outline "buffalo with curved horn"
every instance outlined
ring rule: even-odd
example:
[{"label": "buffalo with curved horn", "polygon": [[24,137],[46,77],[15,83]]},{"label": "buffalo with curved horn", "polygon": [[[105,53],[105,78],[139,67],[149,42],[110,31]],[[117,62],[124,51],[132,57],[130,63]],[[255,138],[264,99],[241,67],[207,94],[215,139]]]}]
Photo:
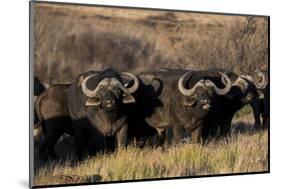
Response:
[{"label": "buffalo with curved horn", "polygon": [[[128,113],[132,104],[136,102],[132,94],[138,89],[139,83],[137,77],[130,73],[124,72],[120,74],[116,71],[112,69],[107,69],[102,72],[91,74],[85,77],[82,75],[77,83],[73,83],[70,88],[68,99],[69,97],[68,106],[72,121],[74,134],[77,142],[77,152],[80,159],[85,151],[84,147],[90,143],[92,144],[91,149],[93,149],[93,153],[105,149],[114,150],[117,145],[119,147],[127,145],[127,125]],[[127,88],[124,82],[126,79],[133,80],[133,85]]]},{"label": "buffalo with curved horn", "polygon": [[[218,106],[215,107],[207,118],[205,124],[210,126],[211,130],[211,135],[216,135],[219,127],[220,129],[220,136],[226,136],[230,134],[231,122],[234,116],[234,114],[247,104],[252,105],[256,107],[256,103],[259,97],[257,90],[257,86],[263,86],[265,81],[262,78],[262,82],[258,83],[259,82],[254,82],[251,76],[243,75],[238,75],[233,72],[225,70],[218,70],[225,73],[230,78],[232,82],[232,86],[230,90],[227,95],[221,96],[217,96],[214,100]],[[256,125],[259,125],[259,122],[257,120]]]},{"label": "buffalo with curved horn", "polygon": [[266,128],[267,124],[268,126],[269,114],[269,92],[268,75],[268,71],[263,71],[257,70],[252,74],[253,76],[248,75],[249,80],[252,80],[255,84],[257,88],[257,93],[258,91],[259,96],[258,100],[252,103],[251,102],[251,107],[252,107],[255,119],[255,123],[256,129],[259,129],[262,124],[262,128]]},{"label": "buffalo with curved horn", "polygon": [[253,76],[249,75],[244,75],[240,76],[243,77],[250,81],[254,83],[257,89],[264,89],[266,86],[268,82],[267,75],[266,73],[263,73],[259,70],[257,70],[252,74],[256,76],[253,79]]},{"label": "buffalo with curved horn", "polygon": [[[134,95],[136,99],[137,108],[136,108],[139,119],[143,118],[147,124],[157,130],[159,139],[161,144],[165,142],[165,138],[168,130],[172,130],[176,144],[183,138],[184,130],[187,129],[192,133],[192,138],[193,142],[198,142],[202,140],[203,122],[205,118],[214,105],[212,101],[214,96],[227,94],[231,87],[231,81],[225,74],[218,72],[211,74],[209,72],[201,71],[192,71],[176,69],[162,69],[162,70],[150,72],[144,72],[138,76],[142,82],[142,84]],[[160,95],[156,95],[156,91],[159,91],[160,83],[163,83]],[[149,106],[149,112],[147,109]]]},{"label": "buffalo with curved horn", "polygon": [[[60,137],[65,134],[73,135],[71,123],[71,118],[69,114],[68,104],[68,100],[69,90],[71,83],[69,84],[60,84],[52,85],[39,95],[34,104],[35,113],[38,115],[38,119],[34,126],[35,131],[40,131],[42,137],[42,141],[40,141],[39,151],[39,155],[40,159],[45,160],[49,158],[49,157],[54,158],[58,157],[55,151],[55,146]],[[80,75],[73,83],[79,83],[82,76],[86,76],[90,74],[97,73],[97,71],[90,71]]]},{"label": "buffalo with curved horn", "polygon": [[[81,159],[85,151],[88,150],[90,154],[94,154],[98,151],[105,150],[113,150],[116,142],[119,147],[126,145],[127,135],[127,115],[129,111],[131,103],[135,103],[135,98],[130,94],[137,90],[139,83],[137,78],[133,74],[127,73],[120,74],[116,71],[112,69],[107,69],[103,71],[90,71],[79,75],[74,82],[68,84],[54,85],[49,88],[39,96],[35,104],[35,108],[39,118],[38,126],[41,125],[44,133],[44,140],[40,149],[40,155],[47,158],[49,156],[56,157],[54,147],[60,137],[65,133],[75,136],[76,141],[78,158]],[[123,80],[130,80],[134,83],[132,87],[125,87]]]},{"label": "buffalo with curved horn", "polygon": [[40,94],[35,102],[35,111],[38,116],[38,120],[34,126],[34,129],[41,132],[42,139],[41,143],[39,147],[39,154],[40,159],[45,160],[49,157],[54,158],[58,157],[55,151],[55,146],[60,137],[64,134],[72,134],[71,124],[71,120],[68,111],[67,102],[68,100],[67,95],[68,95],[67,91],[71,85],[68,84],[62,84],[58,85],[52,85],[41,94]]}]

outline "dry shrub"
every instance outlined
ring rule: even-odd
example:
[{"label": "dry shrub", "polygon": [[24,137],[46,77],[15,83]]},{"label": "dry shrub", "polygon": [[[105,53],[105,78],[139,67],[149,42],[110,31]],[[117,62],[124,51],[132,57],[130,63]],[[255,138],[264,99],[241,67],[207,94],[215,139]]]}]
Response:
[{"label": "dry shrub", "polygon": [[[104,31],[98,28],[93,27],[88,22],[79,23],[73,19],[72,20],[65,18],[62,20],[58,20],[64,18],[57,18],[59,19],[50,26],[50,23],[45,20],[38,19],[40,23],[35,22],[35,75],[38,75],[43,80],[51,84],[55,83],[68,82],[74,79],[79,73],[91,70],[101,70],[108,67],[112,67],[120,71],[128,71],[139,72],[155,66],[159,67],[166,64],[165,62],[171,61],[170,58],[156,51],[153,43],[149,43],[145,36],[140,37],[130,33],[124,34],[111,31]],[[51,31],[47,31],[47,28],[52,28]],[[76,26],[72,26],[75,22]]]},{"label": "dry shrub", "polygon": [[238,73],[250,73],[259,68],[263,65],[267,65],[268,59],[268,45],[267,20],[265,19],[257,21],[254,17],[245,17],[243,22],[237,22],[229,27],[224,27],[223,29],[217,28],[215,32],[206,32],[206,30],[196,33],[198,34],[184,44],[184,48],[187,55],[194,63],[198,67],[201,69],[213,68],[213,67],[229,69]]},{"label": "dry shrub", "polygon": [[35,10],[35,64],[34,69],[36,74],[40,79],[49,83],[68,82],[72,80],[80,73],[91,69],[98,70],[108,67],[113,67],[119,70],[131,71],[135,73],[146,70],[157,69],[164,67],[204,69],[212,67],[226,68],[240,73],[251,72],[262,64],[267,65],[268,51],[267,20],[263,18],[246,17],[232,18],[227,21],[213,16],[192,15],[169,12],[153,13],[146,13],[138,18],[114,17],[111,14],[113,10],[104,13],[87,10],[71,8],[65,9],[54,6],[38,6]]},{"label": "dry shrub", "polygon": [[[49,56],[47,60],[52,61],[41,69],[45,69],[45,72],[42,71],[41,77],[50,79],[49,82],[69,81],[82,72],[89,70],[101,70],[108,67],[112,67],[120,71],[128,71],[139,72],[157,64],[158,62],[162,63],[169,60],[168,58],[164,59],[162,55],[158,53],[154,50],[154,46],[139,38],[121,35],[116,33],[92,31],[78,34],[73,34],[61,36],[59,44],[56,48],[55,56]],[[44,63],[39,64],[44,66]],[[55,71],[57,69],[59,73]]]}]

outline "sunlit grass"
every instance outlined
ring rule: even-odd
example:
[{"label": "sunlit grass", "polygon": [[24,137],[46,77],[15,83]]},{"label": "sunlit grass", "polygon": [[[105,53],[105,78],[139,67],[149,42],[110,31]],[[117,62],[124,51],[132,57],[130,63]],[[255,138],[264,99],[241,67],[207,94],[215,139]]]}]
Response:
[{"label": "sunlit grass", "polygon": [[262,131],[251,135],[240,135],[218,141],[209,143],[205,145],[195,144],[186,144],[179,147],[171,147],[163,151],[159,148],[155,148],[149,147],[142,149],[132,146],[118,150],[111,154],[102,154],[87,159],[75,165],[71,165],[71,158],[65,162],[59,162],[50,164],[38,170],[35,179],[35,183],[39,185],[75,182],[93,182],[108,181],[142,179],[170,177],[202,175],[221,174],[268,171],[268,154],[267,131]]}]

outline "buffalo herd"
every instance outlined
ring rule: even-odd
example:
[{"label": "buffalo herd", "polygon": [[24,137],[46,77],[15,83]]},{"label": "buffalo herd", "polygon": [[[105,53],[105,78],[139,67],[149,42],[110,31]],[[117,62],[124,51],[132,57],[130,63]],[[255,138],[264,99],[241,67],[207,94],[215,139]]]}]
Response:
[{"label": "buffalo herd", "polygon": [[79,160],[87,155],[93,155],[99,152],[110,152],[118,148],[127,146],[130,142],[135,141],[140,144],[145,144],[148,138],[153,138],[154,145],[165,146],[170,140],[174,144],[183,143],[186,133],[190,133],[192,143],[204,143],[210,138],[218,138],[230,136],[231,122],[236,112],[248,103],[253,109],[256,129],[265,128],[268,123],[269,101],[268,72],[258,70],[248,75],[239,75],[231,71],[220,69],[197,70],[177,69],[164,68],[156,71],[146,71],[135,75],[128,72],[120,72],[111,68],[101,71],[89,71],[78,75],[72,83],[44,86],[35,76],[34,83],[34,94],[37,98],[34,103],[34,129],[41,128],[43,137],[39,149],[40,159],[57,158],[55,146],[60,138],[65,134],[73,136],[76,147],[76,154]]}]

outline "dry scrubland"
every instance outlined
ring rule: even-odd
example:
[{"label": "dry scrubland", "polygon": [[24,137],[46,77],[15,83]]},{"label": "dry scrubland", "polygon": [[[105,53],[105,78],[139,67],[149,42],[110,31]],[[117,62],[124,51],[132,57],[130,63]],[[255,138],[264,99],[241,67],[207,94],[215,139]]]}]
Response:
[{"label": "dry scrubland", "polygon": [[[262,17],[225,16],[188,13],[177,13],[153,11],[130,10],[107,8],[79,7],[39,4],[35,4],[35,35],[34,70],[36,76],[50,84],[68,82],[73,80],[79,73],[89,70],[103,69],[110,66],[122,71],[130,71],[136,74],[146,70],[156,69],[164,67],[201,69],[217,67],[230,69],[239,73],[247,73],[262,67],[267,68],[267,19]],[[158,148],[146,147],[142,149],[133,146],[123,149],[111,154],[99,155],[93,158],[89,158],[75,165],[71,154],[60,161],[50,162],[44,165],[35,158],[35,185],[123,180],[183,176],[268,171],[268,138],[267,131],[252,132],[253,124],[253,118],[250,111],[246,108],[236,115],[236,119],[233,123],[233,133],[231,138],[218,141],[213,141],[203,146],[196,144],[186,144],[176,147],[171,146],[165,152]],[[60,147],[63,151],[69,148]]]},{"label": "dry scrubland", "polygon": [[54,83],[71,81],[80,73],[92,69],[102,69],[110,66],[122,71],[130,71],[136,74],[144,70],[161,68],[165,67],[202,69],[215,67],[233,70],[239,73],[251,72],[257,68],[267,67],[267,39],[267,19],[263,17],[254,17],[212,15],[189,13],[178,13],[143,10],[104,8],[35,4],[35,54],[34,58],[35,64],[34,69],[39,78],[49,83]]}]

